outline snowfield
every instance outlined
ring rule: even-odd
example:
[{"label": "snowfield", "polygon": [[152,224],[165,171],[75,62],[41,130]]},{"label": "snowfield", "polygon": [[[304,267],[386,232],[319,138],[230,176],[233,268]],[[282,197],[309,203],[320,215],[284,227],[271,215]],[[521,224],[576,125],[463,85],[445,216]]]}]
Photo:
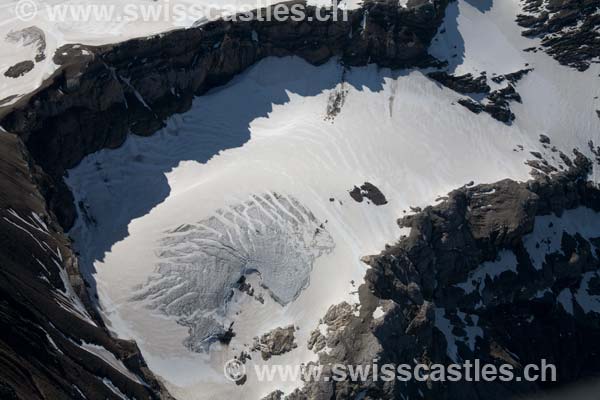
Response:
[{"label": "snowfield", "polygon": [[[395,221],[413,207],[434,203],[436,198],[468,182],[485,183],[507,178],[527,180],[530,168],[523,163],[532,157],[530,151],[540,152],[557,166],[562,162],[539,143],[539,134],[550,136],[553,145],[566,152],[576,147],[589,156],[588,140],[600,143],[600,119],[596,117],[599,65],[583,73],[561,66],[544,53],[522,52],[536,42],[522,37],[514,20],[518,10],[518,1],[489,1],[476,7],[471,0],[451,3],[447,17],[430,52],[450,62],[450,72],[494,75],[514,72],[527,66],[535,69],[516,85],[524,103],[510,103],[516,119],[509,127],[485,114],[476,115],[456,103],[462,96],[437,84],[419,70],[392,71],[374,66],[345,70],[336,60],[316,68],[297,58],[266,59],[220,88],[194,100],[191,110],[171,118],[165,128],[149,138],[131,136],[121,148],[94,153],[69,173],[67,180],[75,195],[81,217],[71,232],[87,278],[94,284],[106,323],[120,337],[136,339],[148,364],[179,400],[240,397],[256,400],[276,389],[290,391],[302,382],[257,382],[251,373],[245,385],[239,387],[222,377],[223,362],[248,350],[254,338],[280,326],[296,325],[296,350],[263,362],[256,352],[248,364],[297,364],[317,359],[306,347],[307,339],[329,307],[342,301],[357,302],[356,290],[367,268],[359,258],[379,252],[402,234]],[[389,202],[382,206],[352,200],[348,191],[366,181],[378,186]],[[231,327],[235,335],[228,346],[214,343],[208,348],[206,339]],[[242,274],[256,291],[252,297],[235,288]],[[507,263],[486,266],[481,276],[512,268]],[[341,112],[331,114],[331,102],[341,100]],[[470,332],[469,343],[478,334]]]}]

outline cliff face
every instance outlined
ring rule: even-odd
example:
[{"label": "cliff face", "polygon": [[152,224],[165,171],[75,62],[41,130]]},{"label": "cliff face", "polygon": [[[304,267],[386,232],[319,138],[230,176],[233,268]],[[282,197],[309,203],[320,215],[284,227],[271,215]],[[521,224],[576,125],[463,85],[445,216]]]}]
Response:
[{"label": "cliff face", "polygon": [[248,22],[215,21],[203,26],[102,47],[71,45],[61,48],[53,58],[59,69],[41,88],[10,107],[0,109],[0,125],[9,132],[0,131],[0,275],[0,323],[3,329],[0,335],[0,397],[10,399],[95,399],[118,398],[123,394],[132,398],[170,398],[147,368],[135,344],[112,338],[91,305],[69,241],[63,231],[71,226],[76,216],[71,194],[63,181],[64,172],[93,151],[121,146],[128,133],[150,135],[162,126],[166,118],[189,108],[192,98],[224,82],[264,57],[296,55],[314,64],[322,63],[332,57],[339,57],[346,65],[363,65],[369,62],[388,67],[419,65],[430,61],[426,49],[443,17],[448,0],[423,1],[412,0],[409,8],[400,8],[396,2],[368,2],[362,10],[350,11],[348,21]]},{"label": "cliff face", "polygon": [[[449,365],[477,359],[483,364],[512,365],[516,376],[522,376],[526,364],[539,364],[542,359],[556,365],[557,382],[495,381],[466,382],[436,381],[421,382],[373,381],[312,382],[286,398],[365,398],[506,399],[597,376],[600,332],[598,300],[600,295],[598,274],[600,270],[597,228],[587,233],[584,225],[594,226],[600,207],[600,190],[587,180],[594,162],[575,150],[569,170],[551,175],[535,172],[536,178],[525,183],[508,180],[454,190],[443,202],[398,220],[400,226],[412,228],[410,234],[377,255],[362,259],[371,266],[359,291],[361,306],[357,313],[347,304],[332,306],[324,319],[328,335],[322,336],[316,330],[314,343],[323,343],[315,352],[327,346],[329,350],[319,353],[319,364],[365,365],[404,364]],[[578,225],[575,231],[565,228],[569,224]],[[383,308],[384,315],[374,312]]]},{"label": "cliff face", "polygon": [[141,135],[150,135],[162,126],[165,118],[188,109],[193,97],[223,83],[264,57],[296,55],[316,65],[338,56],[348,66],[375,63],[384,67],[398,67],[420,65],[431,61],[427,53],[428,45],[442,20],[447,0],[434,1],[418,1],[410,8],[401,8],[394,2],[369,2],[362,9],[350,11],[346,22],[339,11],[338,20],[320,21],[314,17],[315,8],[307,7],[307,19],[299,22],[231,21],[219,20],[199,27],[103,47],[65,46],[57,51],[54,60],[61,67],[42,89],[8,110],[0,110],[0,122],[5,129],[21,136],[36,162],[54,179],[54,187],[47,192],[50,203],[63,227],[69,228],[76,216],[67,189],[62,185],[61,178],[65,170],[74,166],[86,155],[103,148],[114,148],[122,144],[128,132]]},{"label": "cliff face", "polygon": [[[4,399],[81,399],[83,394],[89,399],[118,398],[106,383],[113,385],[127,395],[138,398],[158,398],[162,389],[145,364],[135,343],[115,339],[110,336],[90,305],[84,282],[79,274],[77,260],[70,247],[70,243],[47,206],[39,188],[47,183],[48,177],[34,164],[21,140],[15,135],[0,131],[0,240],[0,328],[0,397]],[[103,350],[113,355],[114,363],[109,356],[101,356]]]},{"label": "cliff face", "polygon": [[[524,29],[522,35],[529,37],[537,37],[541,39],[541,45],[539,49],[546,52],[562,64],[584,71],[588,69],[595,59],[600,56],[600,34],[598,28],[600,24],[600,15],[596,12],[600,6],[600,0],[560,0],[548,1],[526,0],[522,3],[524,13],[517,16],[517,22]],[[538,51],[538,48],[531,48],[526,51]]]}]

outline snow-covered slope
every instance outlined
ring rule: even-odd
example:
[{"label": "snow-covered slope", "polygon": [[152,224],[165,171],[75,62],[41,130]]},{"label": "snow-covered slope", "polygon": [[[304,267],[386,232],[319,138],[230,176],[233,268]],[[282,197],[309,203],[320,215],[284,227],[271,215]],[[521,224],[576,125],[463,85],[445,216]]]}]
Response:
[{"label": "snow-covered slope", "polygon": [[[151,369],[165,380],[172,393],[180,399],[222,398],[243,393],[245,398],[259,398],[277,388],[290,390],[300,382],[257,383],[250,375],[247,384],[239,387],[222,377],[223,362],[247,350],[253,338],[280,326],[295,324],[298,349],[266,362],[278,364],[308,362],[316,356],[305,348],[307,339],[330,305],[343,301],[356,302],[356,286],[362,282],[366,267],[359,258],[379,251],[402,234],[395,221],[412,207],[433,203],[437,197],[470,181],[491,182],[505,178],[526,180],[530,169],[524,162],[532,157],[530,151],[540,152],[559,167],[562,161],[538,141],[540,133],[549,136],[557,147],[566,152],[575,147],[589,155],[588,140],[600,141],[600,119],[596,117],[599,66],[582,73],[560,65],[543,53],[524,53],[536,43],[522,36],[514,20],[518,12],[518,1],[496,1],[477,6],[463,0],[450,4],[450,10],[431,51],[433,55],[449,61],[451,73],[509,74],[527,66],[535,69],[516,84],[523,101],[511,105],[517,119],[509,126],[483,114],[477,115],[456,103],[462,96],[431,81],[421,70],[392,71],[371,66],[346,70],[334,61],[315,68],[296,58],[266,59],[218,90],[196,99],[190,111],[170,119],[167,127],[149,138],[130,137],[122,148],[94,153],[69,173],[67,181],[74,193],[82,215],[71,232],[89,278],[96,284],[99,302],[108,324],[118,336],[136,339]],[[374,183],[385,195],[389,204],[355,203],[347,192],[365,182]],[[217,343],[203,351],[209,333],[224,332],[231,324],[235,335],[228,347]],[[264,304],[234,288],[243,273],[264,299]],[[263,363],[257,355],[248,363]]]}]

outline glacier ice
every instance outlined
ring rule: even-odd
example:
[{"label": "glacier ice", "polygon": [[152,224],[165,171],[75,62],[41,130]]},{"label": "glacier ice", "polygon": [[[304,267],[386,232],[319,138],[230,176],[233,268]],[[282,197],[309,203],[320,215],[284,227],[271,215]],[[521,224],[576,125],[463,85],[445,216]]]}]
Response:
[{"label": "glacier ice", "polygon": [[293,301],[308,284],[311,271],[316,258],[333,250],[335,243],[323,224],[294,197],[281,195],[277,193],[268,193],[261,195],[253,195],[245,202],[217,210],[214,215],[196,223],[185,224],[167,231],[160,240],[157,251],[158,261],[155,272],[150,276],[145,284],[139,286],[131,300],[143,302],[146,307],[177,318],[178,323],[189,328],[189,335],[184,344],[193,351],[206,350],[210,343],[226,331],[227,307],[237,283],[242,276],[254,273],[258,274],[262,285],[279,304],[285,305]]}]

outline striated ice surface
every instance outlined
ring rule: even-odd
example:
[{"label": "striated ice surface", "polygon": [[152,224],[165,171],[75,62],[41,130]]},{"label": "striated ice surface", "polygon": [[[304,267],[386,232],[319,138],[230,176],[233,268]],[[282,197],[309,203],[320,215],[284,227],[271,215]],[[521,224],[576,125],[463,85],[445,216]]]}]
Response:
[{"label": "striated ice surface", "polygon": [[184,344],[193,351],[206,350],[211,341],[227,330],[226,321],[227,307],[237,283],[242,276],[254,273],[259,275],[261,283],[278,303],[285,305],[294,300],[309,283],[309,278],[315,259],[333,250],[334,242],[322,223],[308,210],[294,198],[273,193],[253,195],[247,201],[216,211],[214,215],[197,223],[185,224],[166,232],[160,241],[157,253],[159,261],[154,274],[135,292],[132,300],[143,302],[146,307],[177,318],[178,323],[189,328],[189,336]]}]

